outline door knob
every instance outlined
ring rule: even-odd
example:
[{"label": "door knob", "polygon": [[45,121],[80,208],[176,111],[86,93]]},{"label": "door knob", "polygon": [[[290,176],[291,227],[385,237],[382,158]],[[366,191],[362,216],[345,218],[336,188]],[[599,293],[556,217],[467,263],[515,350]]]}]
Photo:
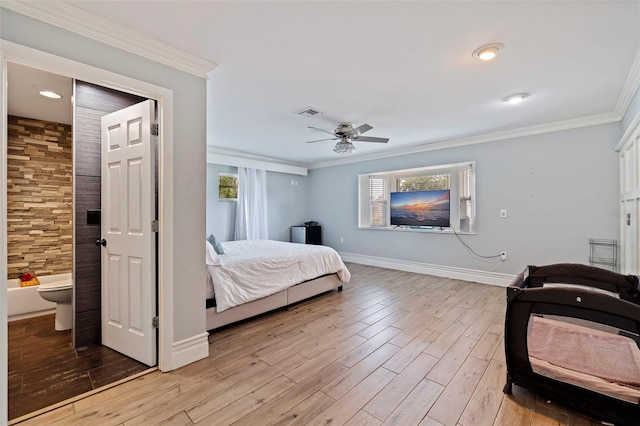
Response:
[{"label": "door knob", "polygon": [[105,246],[106,248],[107,243],[106,239],[100,239],[95,241],[96,246]]}]

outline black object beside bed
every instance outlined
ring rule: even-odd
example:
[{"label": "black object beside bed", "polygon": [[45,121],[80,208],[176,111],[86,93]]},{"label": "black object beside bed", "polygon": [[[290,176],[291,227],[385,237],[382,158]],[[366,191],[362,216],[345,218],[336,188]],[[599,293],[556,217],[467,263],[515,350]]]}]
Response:
[{"label": "black object beside bed", "polygon": [[517,276],[507,290],[507,308],[505,322],[505,345],[507,377],[504,393],[511,394],[513,383],[565,404],[576,410],[600,421],[626,425],[640,425],[640,352],[638,345],[640,330],[640,295],[637,276],[623,275],[590,266],[574,264],[557,264],[544,266],[530,266]]}]

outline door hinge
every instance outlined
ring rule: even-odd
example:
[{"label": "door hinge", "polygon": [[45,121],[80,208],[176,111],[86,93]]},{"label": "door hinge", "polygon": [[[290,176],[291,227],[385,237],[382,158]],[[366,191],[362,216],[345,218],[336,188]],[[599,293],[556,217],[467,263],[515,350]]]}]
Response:
[{"label": "door hinge", "polygon": [[154,136],[158,136],[159,134],[159,128],[158,124],[152,124],[151,127],[151,134]]},{"label": "door hinge", "polygon": [[152,319],[152,327],[155,329],[159,328],[159,318],[160,317],[156,316]]},{"label": "door hinge", "polygon": [[151,228],[153,232],[159,232],[159,221],[157,220],[153,220],[151,224]]}]

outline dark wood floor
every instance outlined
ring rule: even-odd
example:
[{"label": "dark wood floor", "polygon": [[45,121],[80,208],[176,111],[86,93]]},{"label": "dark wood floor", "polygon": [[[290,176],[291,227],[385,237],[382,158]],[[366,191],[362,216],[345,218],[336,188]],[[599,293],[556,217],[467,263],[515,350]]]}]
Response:
[{"label": "dark wood floor", "polygon": [[148,367],[121,354],[103,346],[90,347],[74,350],[71,346],[71,331],[57,332],[54,328],[54,314],[9,322],[8,327],[8,393],[9,419],[13,419],[81,394],[114,382],[147,369]]}]

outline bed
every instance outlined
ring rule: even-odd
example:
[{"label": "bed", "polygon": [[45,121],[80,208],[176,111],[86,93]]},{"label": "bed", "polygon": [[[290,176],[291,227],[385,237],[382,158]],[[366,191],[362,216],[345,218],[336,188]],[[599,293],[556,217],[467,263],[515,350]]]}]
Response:
[{"label": "bed", "polygon": [[528,266],[507,288],[507,308],[505,322],[505,348],[507,368],[507,380],[503,392],[510,394],[513,384],[527,388],[548,398],[554,399],[598,420],[618,424],[637,424],[640,417],[640,296],[637,276],[623,275],[590,266],[574,264],[557,264],[544,266]]},{"label": "bed", "polygon": [[337,252],[330,247],[265,240],[246,241],[221,242],[223,254],[217,254],[211,244],[207,241],[207,329],[211,330],[301,301],[316,295],[336,289],[340,291],[343,285],[350,281],[350,274]]}]

